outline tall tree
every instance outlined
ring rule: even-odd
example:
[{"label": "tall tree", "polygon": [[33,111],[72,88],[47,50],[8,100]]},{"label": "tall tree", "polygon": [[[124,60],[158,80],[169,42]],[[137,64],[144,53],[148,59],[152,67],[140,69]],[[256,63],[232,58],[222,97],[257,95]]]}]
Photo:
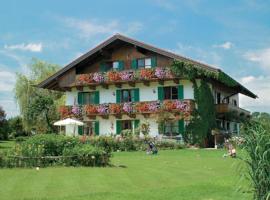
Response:
[{"label": "tall tree", "polygon": [[29,71],[28,75],[18,73],[16,78],[15,93],[15,97],[18,103],[20,110],[22,118],[23,126],[26,131],[34,131],[44,133],[53,131],[52,122],[59,118],[57,110],[57,107],[63,103],[62,93],[60,92],[52,91],[35,87],[36,84],[47,78],[54,73],[60,68],[58,65],[52,64],[42,61],[35,59],[33,59],[31,63],[28,67]]},{"label": "tall tree", "polygon": [[0,105],[0,140],[7,139],[8,139],[8,124],[6,118],[6,114],[2,107]]}]

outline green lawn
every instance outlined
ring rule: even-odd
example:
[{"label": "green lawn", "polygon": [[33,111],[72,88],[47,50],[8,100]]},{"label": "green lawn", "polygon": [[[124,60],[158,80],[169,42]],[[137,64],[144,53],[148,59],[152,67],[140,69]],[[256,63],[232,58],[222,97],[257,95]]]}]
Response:
[{"label": "green lawn", "polygon": [[[121,167],[95,168],[68,168],[62,167],[41,169],[37,171],[34,169],[0,169],[0,200],[25,199],[25,200],[40,199],[46,199],[50,200],[55,199],[82,200],[89,199],[93,200],[116,199],[137,199],[141,200],[145,199],[169,199],[194,200],[198,199],[203,200],[230,200],[234,199],[241,200],[246,200],[251,199],[252,194],[247,194],[236,190],[241,185],[245,185],[245,183],[239,180],[239,160],[228,158],[222,158],[224,151],[218,150],[174,150],[169,151],[162,151],[156,156],[150,156],[145,154],[145,152],[127,152],[115,153],[112,160],[113,164]],[[0,146],[4,146],[1,142]]]}]

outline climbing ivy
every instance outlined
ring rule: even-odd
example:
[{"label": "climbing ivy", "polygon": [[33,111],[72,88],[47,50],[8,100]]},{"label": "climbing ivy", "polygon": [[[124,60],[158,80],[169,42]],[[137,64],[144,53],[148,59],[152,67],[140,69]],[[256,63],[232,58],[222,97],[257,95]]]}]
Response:
[{"label": "climbing ivy", "polygon": [[[212,92],[208,83],[207,84],[207,79],[211,78],[216,79],[220,79],[221,82],[227,82],[232,85],[231,80],[226,77],[226,74],[220,74],[217,72],[208,71],[197,67],[190,63],[182,62],[178,61],[174,61],[172,67],[172,71],[175,76],[188,79],[193,83],[194,93],[194,98],[196,105],[197,105],[192,114],[192,118],[186,129],[185,135],[183,135],[185,142],[193,144],[197,144],[201,146],[205,146],[205,139],[212,137],[211,132],[212,129],[216,128],[216,116],[214,104],[214,100]],[[201,79],[199,87],[196,80],[197,78]]]},{"label": "climbing ivy", "polygon": [[233,87],[238,85],[238,83],[233,79],[225,73],[219,70],[213,71],[214,70],[205,69],[194,64],[189,62],[179,61],[175,60],[172,65],[171,68],[173,74],[178,77],[190,79],[188,80],[195,80],[196,78],[213,79],[218,81],[230,87]]}]

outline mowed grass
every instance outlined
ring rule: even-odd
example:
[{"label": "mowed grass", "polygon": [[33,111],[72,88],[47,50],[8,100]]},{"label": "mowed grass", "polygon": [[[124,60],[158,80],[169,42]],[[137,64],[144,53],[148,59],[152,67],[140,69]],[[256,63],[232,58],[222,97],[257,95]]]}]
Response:
[{"label": "mowed grass", "polygon": [[230,200],[234,199],[241,200],[246,200],[251,199],[252,195],[238,190],[239,186],[246,186],[247,182],[240,181],[240,177],[238,168],[241,163],[238,159],[222,158],[224,151],[220,150],[187,150],[176,150],[160,151],[158,156],[154,156],[146,155],[145,152],[124,152],[114,153],[112,160],[113,164],[119,167],[95,168],[75,168],[57,167],[43,168],[38,171],[34,169],[0,169],[0,199],[3,200],[23,199],[28,200],[38,199],[47,200],[65,199],[72,200],[83,200],[87,199],[96,200],[113,199],[117,200],[126,199],[142,200],[155,199],[162,200],[166,199],[197,200]]}]

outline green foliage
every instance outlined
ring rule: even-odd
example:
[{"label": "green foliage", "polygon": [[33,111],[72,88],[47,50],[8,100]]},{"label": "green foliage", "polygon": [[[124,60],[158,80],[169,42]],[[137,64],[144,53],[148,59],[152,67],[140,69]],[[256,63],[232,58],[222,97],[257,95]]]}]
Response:
[{"label": "green foliage", "polygon": [[265,127],[265,129],[270,130],[270,115],[269,113],[261,112],[262,113],[258,112],[254,112],[251,117],[253,121],[259,122],[261,125]]},{"label": "green foliage", "polygon": [[8,139],[8,135],[9,129],[8,123],[6,118],[6,114],[2,107],[0,105],[0,140],[4,140]]},{"label": "green foliage", "polygon": [[244,159],[247,165],[249,170],[248,174],[254,190],[254,199],[259,200],[265,199],[266,200],[270,198],[270,129],[266,129],[264,125],[259,122],[254,121],[245,125],[243,133],[244,141],[243,148],[247,153],[247,157]]},{"label": "green foliage", "polygon": [[105,166],[109,163],[110,153],[108,153],[102,148],[98,148],[93,146],[89,144],[81,144],[71,148],[65,148],[63,152],[64,160],[65,165],[70,166]]},{"label": "green foliage", "polygon": [[218,81],[230,87],[233,87],[238,85],[238,83],[228,75],[221,71],[214,71],[205,69],[188,62],[180,61],[175,60],[172,65],[171,68],[172,71],[175,76],[183,78],[186,78],[193,81],[198,78],[209,79],[213,79]]},{"label": "green foliage", "polygon": [[[35,87],[35,85],[54,73],[61,67],[41,61],[34,59],[29,67],[30,75],[25,75],[21,73],[17,73],[15,88],[15,96],[19,106],[22,118],[23,127],[26,132],[34,131],[42,133],[52,132],[52,122],[59,118],[56,108],[63,103],[62,93],[59,92],[46,90]],[[46,123],[44,123],[44,118],[45,120]]]},{"label": "green foliage", "polygon": [[95,147],[90,144],[84,144],[80,142],[78,138],[74,138],[58,135],[46,134],[33,136],[26,140],[16,144],[14,148],[5,154],[0,154],[0,166],[5,167],[35,167],[40,166],[45,167],[51,165],[80,166],[105,166],[109,164],[109,159],[111,154],[101,147]]},{"label": "green foliage", "polygon": [[25,131],[24,131],[23,127],[22,118],[20,116],[15,116],[17,117],[13,117],[8,119],[9,131],[10,137],[17,137],[26,136],[30,133],[28,133]]},{"label": "green foliage", "polygon": [[198,88],[196,83],[194,88],[195,92],[195,101],[197,105],[197,107],[194,111],[193,113],[193,117],[187,127],[186,134],[184,134],[184,140],[192,144],[198,144],[202,146],[206,145],[203,143],[205,139],[212,137],[211,134],[211,130],[215,128],[216,128],[216,116],[214,104],[214,99],[210,88],[207,82],[203,80],[202,80],[200,85]]}]

